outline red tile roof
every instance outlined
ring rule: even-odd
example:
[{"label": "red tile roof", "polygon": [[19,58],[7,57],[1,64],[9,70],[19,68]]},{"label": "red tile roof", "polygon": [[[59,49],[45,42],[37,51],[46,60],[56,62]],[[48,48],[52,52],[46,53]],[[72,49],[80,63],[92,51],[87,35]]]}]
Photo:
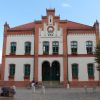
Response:
[{"label": "red tile roof", "polygon": [[[92,29],[93,27],[94,26],[90,26],[83,24],[79,23],[66,20],[61,20],[60,23],[66,23],[66,28],[69,29]],[[35,26],[35,22],[31,22],[31,23],[24,24],[19,26],[13,27],[15,28],[10,28],[10,30],[22,30],[33,29]]]},{"label": "red tile roof", "polygon": [[18,26],[12,28],[9,30],[22,30],[33,29],[35,26],[34,22],[30,22],[32,23],[29,23]]},{"label": "red tile roof", "polygon": [[75,22],[66,20],[62,20],[59,22],[66,22],[67,23],[66,26],[67,29],[90,29],[94,27],[87,25]]}]

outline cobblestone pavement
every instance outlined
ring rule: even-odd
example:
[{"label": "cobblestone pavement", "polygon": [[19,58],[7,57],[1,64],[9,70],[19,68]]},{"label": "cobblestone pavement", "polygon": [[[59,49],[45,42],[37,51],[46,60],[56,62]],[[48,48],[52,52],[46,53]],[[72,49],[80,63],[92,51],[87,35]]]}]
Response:
[{"label": "cobblestone pavement", "polygon": [[34,90],[30,89],[26,89],[20,88],[21,89],[17,89],[17,92],[15,96],[14,97],[13,99],[12,97],[6,98],[1,98],[0,96],[0,100],[100,100],[100,88],[97,88],[97,89],[93,91],[93,90],[92,88],[88,88],[87,91],[83,88],[72,88],[68,89],[64,88],[46,88],[45,93],[45,95],[41,89],[36,89],[35,93],[34,94]]}]

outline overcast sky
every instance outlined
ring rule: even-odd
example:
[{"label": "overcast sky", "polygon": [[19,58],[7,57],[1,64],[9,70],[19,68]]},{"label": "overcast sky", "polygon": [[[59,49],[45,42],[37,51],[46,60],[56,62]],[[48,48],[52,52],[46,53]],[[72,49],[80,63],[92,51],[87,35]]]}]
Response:
[{"label": "overcast sky", "polygon": [[89,25],[93,25],[95,20],[98,19],[99,22],[100,20],[100,0],[0,0],[0,60],[1,58],[2,45],[3,39],[3,26],[6,21],[7,21],[11,28],[12,27],[17,26],[22,24],[36,20],[41,19],[41,16],[46,14],[46,8],[55,8],[56,12],[56,15],[60,15],[61,19],[66,19],[77,22]]}]

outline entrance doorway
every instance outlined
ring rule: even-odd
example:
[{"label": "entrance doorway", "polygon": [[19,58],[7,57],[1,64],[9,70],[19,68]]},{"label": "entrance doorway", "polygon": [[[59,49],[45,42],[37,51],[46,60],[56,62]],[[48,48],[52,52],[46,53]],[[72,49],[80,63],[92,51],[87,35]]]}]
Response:
[{"label": "entrance doorway", "polygon": [[46,62],[43,62],[42,67],[42,81],[60,81],[60,65],[58,61],[54,61],[51,66],[50,68],[50,63],[48,61],[44,61]]},{"label": "entrance doorway", "polygon": [[45,81],[49,81],[50,79],[50,63],[48,61],[44,61],[46,62],[43,62],[42,67],[42,80]]},{"label": "entrance doorway", "polygon": [[58,61],[54,61],[52,64],[51,71],[52,69],[51,73],[53,82],[54,81],[59,81],[60,79],[60,65]]}]

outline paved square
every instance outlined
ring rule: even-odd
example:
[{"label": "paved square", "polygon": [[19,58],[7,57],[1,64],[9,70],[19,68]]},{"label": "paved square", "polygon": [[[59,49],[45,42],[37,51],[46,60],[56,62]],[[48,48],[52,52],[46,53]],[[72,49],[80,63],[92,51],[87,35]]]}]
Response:
[{"label": "paved square", "polygon": [[94,90],[94,93],[92,88],[88,88],[87,93],[84,88],[73,88],[69,89],[63,88],[47,88],[45,92],[47,93],[43,94],[43,91],[40,89],[36,89],[35,94],[34,91],[31,89],[25,89],[21,88],[23,89],[17,89],[17,92],[15,96],[13,97],[15,98],[8,97],[10,98],[0,98],[0,100],[100,100],[100,88],[97,88],[95,92]]}]

